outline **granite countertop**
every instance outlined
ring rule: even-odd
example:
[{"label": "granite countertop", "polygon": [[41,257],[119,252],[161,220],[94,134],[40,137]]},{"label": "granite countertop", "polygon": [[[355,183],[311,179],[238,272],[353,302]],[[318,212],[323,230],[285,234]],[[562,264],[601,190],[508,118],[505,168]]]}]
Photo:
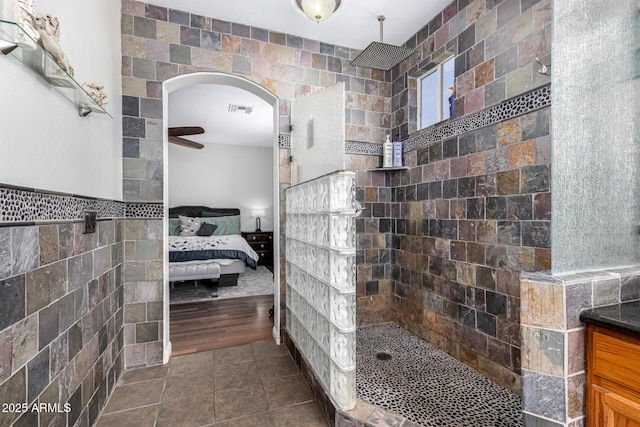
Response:
[{"label": "granite countertop", "polygon": [[610,329],[620,332],[635,336],[640,338],[640,301],[635,301],[606,306],[585,310],[580,313],[580,320],[585,323]]}]

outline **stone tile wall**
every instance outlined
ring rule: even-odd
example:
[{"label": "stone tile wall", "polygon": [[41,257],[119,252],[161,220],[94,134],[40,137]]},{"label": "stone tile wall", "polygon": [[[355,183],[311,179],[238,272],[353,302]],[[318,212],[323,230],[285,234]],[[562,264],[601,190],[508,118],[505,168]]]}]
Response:
[{"label": "stone tile wall", "polygon": [[178,75],[201,71],[213,71],[229,73],[245,77],[265,87],[280,98],[280,133],[289,133],[289,100],[340,82],[345,82],[347,106],[345,113],[347,139],[368,142],[382,142],[391,124],[391,87],[384,72],[350,66],[349,61],[358,53],[351,49],[280,33],[129,0],[122,0],[122,6],[123,144],[124,159],[123,166],[125,199],[137,201],[162,201],[162,137],[161,133],[162,109],[162,82]]},{"label": "stone tile wall", "polygon": [[[83,224],[78,222],[48,222],[41,225],[12,225],[5,222],[0,229],[0,256],[2,263],[0,270],[0,394],[3,404],[59,404],[58,411],[38,412],[0,412],[0,425],[9,425],[17,419],[16,425],[40,426],[57,425],[93,425],[123,370],[123,313],[124,289],[122,279],[124,253],[122,220],[107,219],[99,221],[96,234],[83,234]],[[23,219],[38,210],[24,204]],[[63,405],[68,403],[70,411],[66,413]]]},{"label": "stone tile wall", "polygon": [[[224,72],[245,77],[263,86],[279,97],[280,134],[289,134],[290,100],[338,82],[345,82],[347,107],[345,113],[347,139],[368,142],[382,142],[391,122],[391,85],[385,72],[354,67],[348,63],[358,52],[342,47],[271,31],[129,0],[122,0],[123,156],[123,183],[125,200],[139,202],[162,202],[162,82],[175,76],[200,71]],[[161,225],[160,220],[141,224],[127,224],[125,231],[126,248],[125,281],[127,289],[137,289],[125,294],[126,367],[161,363],[161,328],[155,341],[153,322],[161,324],[162,318],[155,318],[155,306],[162,301],[162,294],[155,286],[162,281],[161,254],[151,253],[162,246],[162,236],[156,233]],[[290,185],[290,171],[286,149],[281,149],[280,184],[282,190]],[[280,255],[284,256],[285,235],[281,235]],[[284,211],[281,198],[281,229],[284,234]],[[285,301],[283,285],[281,303]]]},{"label": "stone tile wall", "polygon": [[393,140],[404,140],[417,131],[417,77],[436,67],[438,56],[446,51],[455,55],[455,117],[461,117],[481,110],[550,82],[550,77],[537,73],[540,67],[535,61],[536,56],[549,65],[551,50],[551,0],[456,0],[444,9],[406,42],[405,46],[417,49],[418,53],[392,70],[393,93],[392,104],[393,117],[391,125]]},{"label": "stone tile wall", "polygon": [[[471,131],[405,152],[406,171],[382,172],[363,172],[358,175],[359,201],[367,206],[366,217],[358,220],[358,323],[364,324],[393,320],[446,351],[502,385],[520,394],[520,305],[519,272],[550,269],[550,111],[548,107],[483,127],[468,125]],[[550,1],[522,2],[518,0],[490,1],[454,1],[405,44],[420,52],[392,70],[393,88],[392,108],[394,112],[392,127],[394,139],[407,140],[416,137],[417,106],[416,77],[434,66],[433,59],[446,50],[456,57],[456,118],[462,118],[548,83],[549,79],[537,73],[534,57],[546,58],[550,53]]]},{"label": "stone tile wall", "polygon": [[[379,156],[349,155],[350,169],[358,172],[358,199],[368,208],[358,222],[358,323],[364,324],[395,320],[502,383],[519,390],[519,338],[517,333],[519,297],[518,272],[549,268],[548,109],[448,139],[406,155],[411,171],[387,173],[365,171],[380,164]],[[415,130],[416,108],[415,76],[446,48],[457,55],[457,116],[468,115],[549,81],[535,72],[533,56],[546,57],[550,48],[550,1],[486,0],[454,2],[406,43],[421,51],[388,73],[349,66],[348,61],[358,53],[341,47],[128,0],[123,0],[123,81],[124,175],[125,199],[138,201],[161,200],[162,186],[161,81],[193,71],[221,71],[247,77],[280,96],[280,133],[288,133],[290,99],[342,80],[347,87],[346,139],[379,143],[391,127],[395,136],[404,139]],[[146,281],[156,273],[152,269],[128,274],[134,284]],[[153,259],[128,259],[132,266],[156,264]],[[131,340],[133,329],[127,325],[127,345],[140,350],[141,345]],[[289,175],[286,161],[280,167],[280,177]],[[136,364],[145,359],[136,350]],[[134,238],[135,244],[148,244]]]},{"label": "stone tile wall", "polygon": [[163,277],[163,219],[142,219],[127,219],[124,223],[124,329],[125,365],[128,368],[157,365],[163,363]]},{"label": "stone tile wall", "polygon": [[390,174],[383,172],[371,172],[367,169],[377,168],[381,166],[380,156],[348,155],[350,169],[356,171],[356,198],[364,209],[356,220],[356,266],[357,270],[356,279],[356,319],[358,326],[382,323],[392,321],[391,302],[393,286],[392,272],[395,259],[392,243],[394,240],[391,217],[386,214],[386,205],[392,202],[392,192]]},{"label": "stone tile wall", "polygon": [[579,320],[580,310],[623,302],[640,300],[640,268],[631,268],[552,276],[541,273],[523,273],[521,277],[521,293],[522,375],[524,416],[525,426],[561,426],[576,427],[585,425],[586,377],[585,325]]},{"label": "stone tile wall", "polygon": [[390,247],[394,263],[383,277],[393,279],[391,306],[393,320],[514,392],[520,393],[519,271],[550,270],[550,168],[549,107],[513,119],[431,145],[405,155],[407,171],[387,172],[392,189],[390,202],[372,204],[372,214],[390,220]]}]

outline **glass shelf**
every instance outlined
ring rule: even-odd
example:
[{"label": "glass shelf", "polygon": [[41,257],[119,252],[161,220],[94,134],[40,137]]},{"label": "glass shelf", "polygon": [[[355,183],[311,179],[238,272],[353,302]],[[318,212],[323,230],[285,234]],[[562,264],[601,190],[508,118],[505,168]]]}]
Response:
[{"label": "glass shelf", "polygon": [[398,171],[409,170],[409,167],[405,166],[400,166],[402,167],[380,167],[367,169],[367,171],[374,172],[384,171],[382,172],[390,171]]},{"label": "glass shelf", "polygon": [[0,39],[19,44],[18,47],[10,53],[46,81],[55,90],[77,107],[79,115],[84,117],[92,112],[103,114],[109,117],[113,118],[108,112],[95,101],[77,81],[64,70],[60,66],[47,51],[42,48],[21,26],[14,22],[0,20]]}]

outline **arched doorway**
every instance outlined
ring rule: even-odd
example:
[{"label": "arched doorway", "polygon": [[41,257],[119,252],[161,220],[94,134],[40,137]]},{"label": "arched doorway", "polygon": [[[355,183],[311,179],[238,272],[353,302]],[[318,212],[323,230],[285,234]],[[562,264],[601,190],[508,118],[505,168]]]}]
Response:
[{"label": "arched doorway", "polygon": [[[178,76],[163,82],[163,144],[163,195],[164,207],[163,236],[165,243],[168,238],[168,227],[169,191],[167,181],[169,174],[168,135],[169,95],[174,92],[191,86],[204,84],[229,86],[244,90],[260,98],[272,106],[273,116],[273,154],[272,158],[273,166],[273,238],[274,256],[273,263],[274,285],[274,324],[272,334],[276,343],[280,345],[280,315],[279,311],[280,301],[279,229],[279,165],[278,132],[279,127],[278,116],[278,97],[259,85],[245,78],[229,74],[214,72],[202,72]],[[165,249],[163,257],[163,270],[164,274],[163,307],[163,331],[164,363],[168,361],[171,354],[169,310],[169,271],[168,253]]]}]

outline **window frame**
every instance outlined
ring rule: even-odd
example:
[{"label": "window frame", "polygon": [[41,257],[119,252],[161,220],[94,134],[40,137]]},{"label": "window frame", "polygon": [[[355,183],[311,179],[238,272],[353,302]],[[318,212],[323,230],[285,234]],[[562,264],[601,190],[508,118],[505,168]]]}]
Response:
[{"label": "window frame", "polygon": [[[443,73],[444,67],[449,61],[454,61],[455,59],[454,55],[450,55],[444,59],[435,66],[427,71],[417,76],[417,117],[418,131],[420,131],[448,119],[443,119],[443,107],[445,96],[443,88],[444,72]],[[427,125],[423,125],[422,120],[423,101],[422,96],[422,90],[423,80],[434,73],[438,73],[437,79],[436,110],[436,121]],[[454,77],[454,86],[455,84],[455,75]]]}]

